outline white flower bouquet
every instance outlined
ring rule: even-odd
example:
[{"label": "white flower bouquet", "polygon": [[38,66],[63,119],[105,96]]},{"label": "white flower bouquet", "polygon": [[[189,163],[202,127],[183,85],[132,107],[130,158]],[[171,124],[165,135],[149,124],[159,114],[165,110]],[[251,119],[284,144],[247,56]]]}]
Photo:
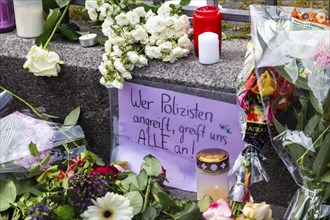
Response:
[{"label": "white flower bouquet", "polygon": [[[107,38],[104,46],[105,52],[102,57],[102,62],[98,69],[103,74],[99,82],[109,88],[123,88],[123,80],[132,78],[131,71],[136,67],[143,67],[148,65],[148,59],[159,59],[168,62],[173,62],[180,58],[187,56],[190,52],[193,46],[190,38],[192,33],[192,29],[188,17],[182,14],[180,8],[176,8],[165,4],[153,7],[137,3],[133,0],[110,1],[106,0],[87,0],[85,6],[92,21],[102,21],[102,32]],[[133,9],[133,4],[140,6]]]}]

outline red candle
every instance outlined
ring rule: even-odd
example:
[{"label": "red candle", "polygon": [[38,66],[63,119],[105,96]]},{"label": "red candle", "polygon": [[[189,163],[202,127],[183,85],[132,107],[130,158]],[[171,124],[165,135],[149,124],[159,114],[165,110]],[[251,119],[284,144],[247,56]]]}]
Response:
[{"label": "red candle", "polygon": [[221,15],[217,6],[204,6],[202,7],[197,8],[193,16],[193,20],[194,40],[194,47],[196,55],[197,57],[198,55],[198,35],[205,32],[213,32],[219,35],[219,53],[221,53],[221,41],[222,37],[221,32],[222,34],[221,27]]}]

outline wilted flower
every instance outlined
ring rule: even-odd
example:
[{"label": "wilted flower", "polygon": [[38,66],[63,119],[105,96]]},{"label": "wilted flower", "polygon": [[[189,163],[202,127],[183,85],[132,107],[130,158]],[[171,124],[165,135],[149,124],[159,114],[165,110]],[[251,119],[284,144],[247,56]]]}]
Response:
[{"label": "wilted flower", "polygon": [[249,218],[255,220],[267,220],[272,218],[272,211],[269,205],[264,202],[260,203],[253,203],[253,201],[248,202],[250,203],[246,203],[242,211],[245,218]]},{"label": "wilted flower", "polygon": [[27,59],[23,66],[26,70],[27,69],[35,75],[38,76],[57,76],[61,69],[59,64],[63,64],[64,62],[60,60],[59,55],[55,52],[44,49],[35,45],[33,45],[30,50],[26,57]]}]

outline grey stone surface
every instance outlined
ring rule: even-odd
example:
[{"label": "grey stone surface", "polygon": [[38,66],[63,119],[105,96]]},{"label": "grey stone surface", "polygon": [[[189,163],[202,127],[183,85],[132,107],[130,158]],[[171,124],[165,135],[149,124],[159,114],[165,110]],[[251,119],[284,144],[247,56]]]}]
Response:
[{"label": "grey stone surface", "polygon": [[[36,77],[22,68],[27,52],[34,43],[34,39],[23,39],[16,36],[15,32],[0,34],[0,85],[7,87],[35,106],[44,106],[50,114],[58,115],[62,118],[77,106],[81,106],[82,113],[79,123],[83,128],[90,145],[91,150],[102,156],[105,161],[109,159],[111,144],[111,131],[109,111],[108,90],[99,84],[100,73],[96,70],[101,61],[102,54],[101,47],[82,48],[78,43],[74,43],[58,38],[50,44],[50,49],[56,51],[65,62],[59,77]],[[221,59],[219,63],[212,65],[202,65],[198,62],[198,58],[193,54],[172,64],[158,61],[150,61],[148,67],[134,70],[133,75],[135,79],[185,86],[192,88],[201,88],[211,91],[220,91],[235,94],[235,82],[244,60],[245,49],[247,41],[241,40],[223,41]],[[267,202],[286,207],[296,188],[294,182],[272,147],[265,147],[263,153],[268,159],[265,163],[271,178],[269,183],[264,182],[253,185],[251,189],[256,201],[264,200]],[[24,106],[15,104],[12,108],[21,108]]]}]

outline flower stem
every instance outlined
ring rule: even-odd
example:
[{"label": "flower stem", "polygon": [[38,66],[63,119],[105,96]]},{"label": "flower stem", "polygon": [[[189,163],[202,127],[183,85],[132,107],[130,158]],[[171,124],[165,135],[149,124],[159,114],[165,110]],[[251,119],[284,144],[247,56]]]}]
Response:
[{"label": "flower stem", "polygon": [[328,126],[321,134],[311,146],[311,147],[306,150],[302,156],[297,159],[297,163],[299,163],[299,161],[303,162],[303,160],[306,155],[316,144],[321,138],[330,128],[330,123]]},{"label": "flower stem", "polygon": [[144,196],[144,201],[143,206],[142,213],[147,209],[148,199],[150,193],[151,187],[151,176],[150,179],[149,179],[145,195]]},{"label": "flower stem", "polygon": [[0,85],[0,89],[1,89],[7,92],[11,95],[16,98],[20,101],[22,102],[32,110],[38,117],[42,119],[43,117],[36,108],[31,105],[23,99],[15,94],[9,90],[1,86]]},{"label": "flower stem", "polygon": [[55,26],[52,32],[47,41],[43,47],[43,49],[47,49],[50,42],[54,35],[56,31],[60,25],[64,17],[67,12],[71,2],[71,0],[69,0],[61,16],[58,21],[57,21]]}]

